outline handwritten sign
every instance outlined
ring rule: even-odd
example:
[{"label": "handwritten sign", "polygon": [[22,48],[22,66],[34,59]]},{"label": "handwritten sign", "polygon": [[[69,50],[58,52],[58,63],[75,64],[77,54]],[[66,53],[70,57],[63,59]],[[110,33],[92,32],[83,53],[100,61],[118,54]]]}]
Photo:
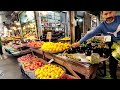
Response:
[{"label": "handwritten sign", "polygon": [[51,59],[48,63],[52,63],[54,60],[55,59]]},{"label": "handwritten sign", "polygon": [[111,36],[104,36],[104,42],[111,42]]}]

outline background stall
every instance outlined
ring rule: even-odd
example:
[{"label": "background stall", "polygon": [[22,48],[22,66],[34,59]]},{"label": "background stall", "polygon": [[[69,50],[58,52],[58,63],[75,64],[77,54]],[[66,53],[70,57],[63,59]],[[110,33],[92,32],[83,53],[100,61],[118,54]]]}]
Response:
[{"label": "background stall", "polygon": [[39,25],[38,25],[40,29],[39,33],[40,31],[40,35],[41,37],[39,38],[45,41],[46,41],[47,32],[52,32],[52,39],[51,37],[52,41],[58,40],[60,38],[65,37],[67,26],[66,21],[67,23],[66,17],[66,13],[65,13],[58,11],[39,11],[39,19],[38,19],[39,21]]},{"label": "background stall", "polygon": [[37,39],[38,38],[37,29],[35,16],[35,12],[33,11],[24,11],[20,13],[19,16],[19,20],[21,24],[22,32],[22,33],[23,38],[32,39],[30,38],[34,39]]}]

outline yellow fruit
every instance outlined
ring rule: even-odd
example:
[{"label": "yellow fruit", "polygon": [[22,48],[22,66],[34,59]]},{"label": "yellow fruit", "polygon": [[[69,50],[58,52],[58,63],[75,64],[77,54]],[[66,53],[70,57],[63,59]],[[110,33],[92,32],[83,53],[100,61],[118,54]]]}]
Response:
[{"label": "yellow fruit", "polygon": [[56,74],[55,78],[59,78],[58,74],[57,76]]},{"label": "yellow fruit", "polygon": [[86,59],[90,61],[91,61],[91,56],[87,56]]},{"label": "yellow fruit", "polygon": [[[44,65],[44,66],[38,69],[35,71],[35,74],[37,74],[35,75],[38,79],[56,79],[59,78],[61,75],[63,75],[64,71],[62,70],[63,69],[57,66],[57,65],[52,65],[52,64]],[[37,76],[36,75],[37,75]]]},{"label": "yellow fruit", "polygon": [[66,43],[57,42],[59,43],[57,43],[47,42],[43,44],[41,48],[43,50],[49,52],[60,52],[70,47],[70,44]]},{"label": "yellow fruit", "polygon": [[62,74],[65,72],[62,70],[61,73]]}]

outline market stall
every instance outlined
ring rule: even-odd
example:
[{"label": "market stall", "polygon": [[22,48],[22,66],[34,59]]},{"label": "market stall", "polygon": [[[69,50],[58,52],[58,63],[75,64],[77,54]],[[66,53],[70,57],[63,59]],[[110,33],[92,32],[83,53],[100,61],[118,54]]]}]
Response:
[{"label": "market stall", "polygon": [[38,39],[37,29],[36,22],[35,15],[34,11],[24,11],[20,13],[19,16],[19,20],[21,24],[22,32],[22,34],[23,38],[30,39]]},{"label": "market stall", "polygon": [[[75,72],[79,73],[85,76],[86,80],[87,79],[95,78],[96,72],[96,71],[98,68],[99,64],[93,64],[93,65],[89,63],[83,62],[84,63],[77,61],[76,61],[73,59],[66,58],[61,56],[62,55],[50,54],[52,53],[42,52],[42,51],[30,48],[31,50],[40,54],[41,54],[45,55],[43,56],[44,60],[50,59],[48,60],[52,59],[56,62],[65,67],[66,67],[66,69],[70,71],[74,77],[75,75],[76,78],[80,78]],[[79,54],[79,57],[82,57],[82,60],[86,60],[87,62],[85,54]],[[106,61],[108,59],[106,58],[100,58],[100,62]]]},{"label": "market stall", "polygon": [[[74,26],[72,22],[73,21],[72,19],[70,24],[72,28],[71,29],[71,37],[66,37],[65,34],[65,24],[61,23],[61,21],[60,12],[46,11],[40,11],[39,14],[40,26],[42,34],[41,40],[37,41],[38,37],[38,33],[36,24],[35,19],[34,12],[32,11],[25,11],[19,14],[22,31],[22,38],[18,38],[14,36],[9,38],[12,42],[10,43],[5,47],[8,52],[15,56],[22,55],[22,56],[18,58],[18,60],[21,70],[22,73],[28,77],[32,79],[58,79],[63,78],[70,77],[73,79],[81,79],[80,74],[84,76],[86,80],[87,79],[94,79],[96,76],[96,72],[99,68],[100,64],[104,64],[104,76],[106,72],[106,68],[105,64],[109,57],[109,53],[108,55],[109,49],[106,43],[101,41],[108,40],[109,42],[109,39],[101,36],[96,36],[83,43],[80,47],[75,48],[71,48],[71,44],[70,41],[74,42]],[[58,68],[55,66],[50,64],[54,64],[58,66],[60,67]],[[57,71],[51,74],[49,73],[53,71]],[[48,43],[47,39],[51,39]],[[70,74],[68,76],[67,70]],[[73,12],[70,14],[72,17]],[[52,32],[50,33],[48,35],[48,32]],[[59,32],[63,31],[62,32],[62,33]]]},{"label": "market stall", "polygon": [[[62,12],[58,11],[39,11],[39,16],[40,28],[41,32],[40,30],[41,34],[41,39],[45,41],[49,39],[46,39],[47,33],[48,32],[52,32],[52,39],[51,37],[52,41],[55,41],[59,39],[60,38],[64,37],[65,35],[66,28],[66,24],[64,23],[62,23],[62,19],[64,19],[66,19],[61,17],[62,13],[61,15]],[[65,21],[67,20],[63,20]]]},{"label": "market stall", "polygon": [[[54,63],[54,62],[64,67],[70,72],[72,76],[79,79],[82,78],[78,75],[81,74],[85,76],[85,79],[94,79],[96,76],[96,72],[99,68],[100,64],[103,64],[104,66],[104,76],[106,72],[106,68],[105,63],[108,59],[109,54],[108,56],[106,53],[106,52],[108,48],[109,47],[104,44],[99,44],[102,42],[98,39],[97,38],[99,37],[96,37],[90,40],[86,43],[82,45],[81,46],[83,47],[79,47],[74,49],[70,48],[70,44],[65,42],[64,43],[60,42],[47,42],[41,43],[39,47],[33,46],[38,44],[33,43],[29,44],[30,49],[33,55],[35,55],[40,58],[44,61],[50,63]],[[92,46],[89,45],[92,41]],[[103,52],[103,48],[104,48],[105,52],[104,50]],[[98,52],[100,51],[101,53]],[[91,48],[90,50],[90,46]],[[102,40],[102,37],[101,38]],[[32,44],[34,45],[31,45]]]},{"label": "market stall", "polygon": [[26,43],[21,43],[21,40],[16,40],[12,41],[6,44],[4,48],[5,50],[5,51],[14,56],[19,56],[24,55],[31,52],[29,49],[29,47],[26,47]]},{"label": "market stall", "polygon": [[61,66],[60,65],[47,62],[44,60],[40,58],[39,58],[33,54],[28,54],[19,58],[18,59],[19,64],[21,69],[21,71],[23,74],[24,75],[31,79],[78,79],[76,78],[75,77],[68,74],[66,74],[66,70]]},{"label": "market stall", "polygon": [[22,38],[21,31],[21,27],[19,22],[17,21],[12,22],[14,23],[9,24],[8,36],[6,37],[2,37],[2,41],[4,45],[10,42],[17,41],[17,40],[21,40]]}]

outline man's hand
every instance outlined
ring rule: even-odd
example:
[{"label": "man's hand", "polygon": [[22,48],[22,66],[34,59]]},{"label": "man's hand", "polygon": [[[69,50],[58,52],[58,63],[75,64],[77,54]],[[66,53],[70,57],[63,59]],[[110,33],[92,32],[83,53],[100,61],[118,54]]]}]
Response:
[{"label": "man's hand", "polygon": [[72,44],[73,49],[74,48],[80,46],[80,42],[76,42]]}]

